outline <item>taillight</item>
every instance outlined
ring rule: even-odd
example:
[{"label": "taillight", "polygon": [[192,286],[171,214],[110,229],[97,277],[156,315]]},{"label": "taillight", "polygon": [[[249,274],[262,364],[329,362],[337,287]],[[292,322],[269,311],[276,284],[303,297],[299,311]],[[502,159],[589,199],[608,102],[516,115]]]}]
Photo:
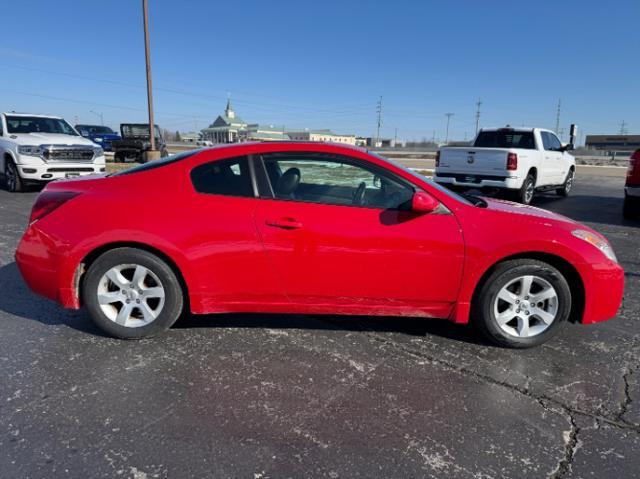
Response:
[{"label": "taillight", "polygon": [[518,158],[516,153],[508,153],[507,158],[507,160],[506,169],[511,171],[516,170],[517,170],[518,166]]},{"label": "taillight", "polygon": [[627,176],[627,184],[640,184],[640,150],[637,150],[631,157],[628,169]]},{"label": "taillight", "polygon": [[44,190],[38,197],[32,209],[29,222],[30,224],[42,218],[56,209],[71,199],[79,195],[81,193],[69,191],[48,191]]},{"label": "taillight", "polygon": [[435,160],[435,165],[437,168],[440,164],[440,152],[439,149],[436,153]]}]

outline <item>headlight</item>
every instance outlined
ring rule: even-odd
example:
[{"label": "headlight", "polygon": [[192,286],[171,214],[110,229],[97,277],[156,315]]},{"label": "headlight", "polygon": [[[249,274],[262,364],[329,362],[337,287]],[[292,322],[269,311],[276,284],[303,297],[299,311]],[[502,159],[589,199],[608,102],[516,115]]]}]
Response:
[{"label": "headlight", "polygon": [[19,154],[23,155],[34,156],[41,156],[42,152],[43,151],[41,146],[31,145],[20,145],[19,147],[18,145],[18,150]]},{"label": "headlight", "polygon": [[574,236],[583,240],[591,244],[597,248],[609,259],[617,263],[617,258],[610,244],[606,240],[601,237],[590,232],[585,230],[578,229],[571,232]]},{"label": "headlight", "polygon": [[94,155],[94,157],[98,157],[103,155],[104,153],[104,149],[98,146],[94,146],[96,147],[93,147]]}]

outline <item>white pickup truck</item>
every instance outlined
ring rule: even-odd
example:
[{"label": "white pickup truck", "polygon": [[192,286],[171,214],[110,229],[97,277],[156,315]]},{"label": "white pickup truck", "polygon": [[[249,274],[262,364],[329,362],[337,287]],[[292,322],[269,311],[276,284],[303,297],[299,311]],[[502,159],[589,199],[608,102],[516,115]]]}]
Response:
[{"label": "white pickup truck", "polygon": [[8,190],[14,192],[23,191],[27,184],[45,182],[60,178],[105,172],[105,157],[102,148],[80,135],[63,119],[58,117],[32,114],[2,113],[0,117],[0,172],[3,176]]},{"label": "white pickup truck", "polygon": [[525,204],[530,204],[535,191],[554,190],[561,196],[567,196],[571,190],[575,174],[575,158],[567,152],[573,148],[573,144],[563,145],[553,131],[537,128],[507,128],[481,129],[471,147],[444,147],[437,153],[434,179],[437,183],[458,189],[496,189],[507,190],[515,200]]}]

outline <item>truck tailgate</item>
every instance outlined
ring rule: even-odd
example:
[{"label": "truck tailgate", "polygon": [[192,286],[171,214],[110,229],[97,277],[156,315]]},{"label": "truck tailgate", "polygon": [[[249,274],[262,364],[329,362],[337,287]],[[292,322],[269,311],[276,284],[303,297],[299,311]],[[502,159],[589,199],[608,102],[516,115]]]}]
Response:
[{"label": "truck tailgate", "polygon": [[505,172],[506,168],[507,154],[513,150],[507,149],[474,148],[472,147],[446,147],[441,149],[438,171],[455,173],[455,172],[479,174],[494,175],[498,172]]}]

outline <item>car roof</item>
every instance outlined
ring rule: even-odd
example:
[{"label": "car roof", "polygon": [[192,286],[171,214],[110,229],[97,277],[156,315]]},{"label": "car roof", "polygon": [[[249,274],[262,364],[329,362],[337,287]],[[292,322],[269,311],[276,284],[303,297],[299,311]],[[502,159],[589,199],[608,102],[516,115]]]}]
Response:
[{"label": "car roof", "polygon": [[25,113],[21,112],[22,113],[14,112],[3,112],[3,115],[12,116],[34,117],[47,118],[62,119],[62,117],[54,115],[40,114]]},{"label": "car roof", "polygon": [[344,153],[350,152],[369,153],[368,149],[353,145],[330,142],[289,140],[285,141],[255,141],[227,144],[218,144],[211,147],[201,149],[201,151],[206,151],[222,149],[228,149],[232,150],[236,149],[241,150],[252,147],[261,150],[272,150],[276,151],[280,149],[284,149],[290,151],[294,151],[298,146],[302,149],[310,149],[314,151],[321,151],[334,152],[342,150]]}]

